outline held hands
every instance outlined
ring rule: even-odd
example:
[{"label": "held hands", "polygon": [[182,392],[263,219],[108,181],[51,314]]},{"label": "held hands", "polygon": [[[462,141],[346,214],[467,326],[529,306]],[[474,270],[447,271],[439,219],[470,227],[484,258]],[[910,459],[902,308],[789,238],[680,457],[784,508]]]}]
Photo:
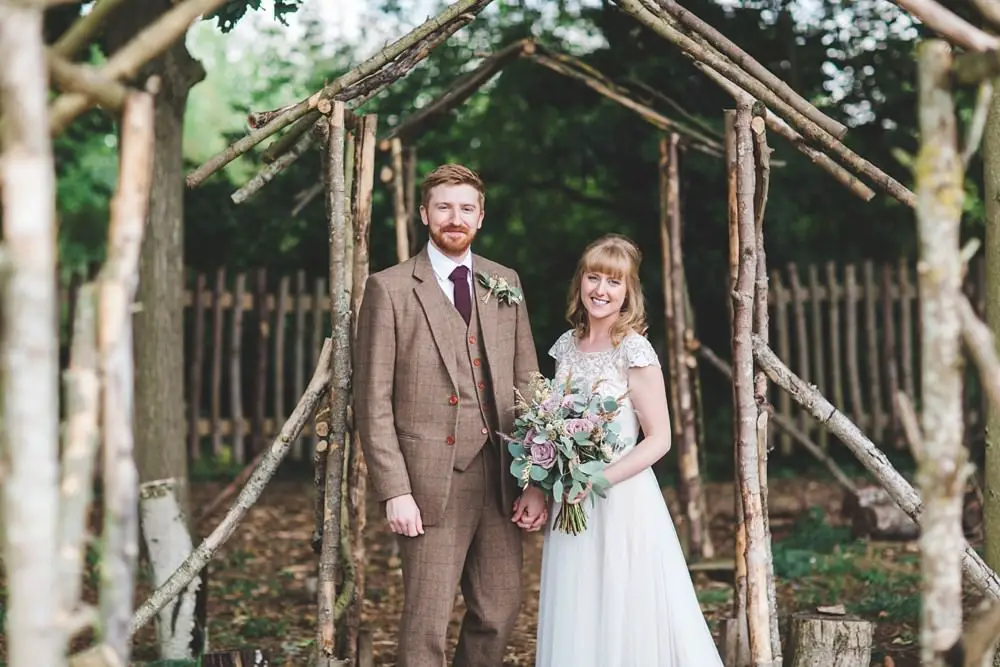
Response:
[{"label": "held hands", "polygon": [[538,530],[548,521],[548,506],[542,491],[536,487],[528,486],[514,503],[512,521],[521,528],[529,532],[534,532]]},{"label": "held hands", "polygon": [[386,506],[386,515],[391,530],[396,534],[409,537],[415,537],[424,533],[420,511],[412,495],[406,494],[389,499]]}]

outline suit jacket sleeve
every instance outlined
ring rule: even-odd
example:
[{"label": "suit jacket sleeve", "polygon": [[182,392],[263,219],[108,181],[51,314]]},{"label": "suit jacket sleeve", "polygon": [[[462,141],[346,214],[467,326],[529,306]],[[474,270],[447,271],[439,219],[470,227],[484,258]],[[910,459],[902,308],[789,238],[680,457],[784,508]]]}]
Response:
[{"label": "suit jacket sleeve", "polygon": [[521,289],[522,298],[517,308],[516,334],[514,364],[514,377],[517,388],[524,396],[528,395],[529,385],[532,375],[538,371],[537,355],[530,324],[524,293],[519,276],[515,273],[516,286]]},{"label": "suit jacket sleeve", "polygon": [[396,353],[395,319],[391,295],[377,275],[368,279],[358,318],[354,381],[355,421],[360,442],[366,459],[373,490],[381,502],[411,492],[410,481],[395,429],[392,395],[394,380]]}]

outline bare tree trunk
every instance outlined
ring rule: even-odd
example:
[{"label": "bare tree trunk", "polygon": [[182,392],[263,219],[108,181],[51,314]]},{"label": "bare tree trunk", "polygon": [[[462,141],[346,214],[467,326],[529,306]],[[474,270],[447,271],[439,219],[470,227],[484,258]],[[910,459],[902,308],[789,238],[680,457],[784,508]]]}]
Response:
[{"label": "bare tree trunk", "polygon": [[55,179],[52,150],[47,127],[47,73],[41,4],[0,0],[0,107],[4,110],[0,129],[0,185],[4,239],[10,272],[3,284],[2,353],[3,417],[7,470],[2,486],[4,521],[4,561],[7,585],[6,608],[7,664],[11,667],[57,667],[64,664],[65,636],[58,624],[59,603],[57,549],[59,514],[59,412],[56,265]]},{"label": "bare tree trunk", "polygon": [[328,148],[325,155],[329,222],[330,257],[330,293],[334,351],[331,359],[330,430],[326,471],[323,531],[319,570],[319,621],[317,645],[317,663],[323,667],[339,665],[336,654],[336,591],[338,564],[341,554],[341,504],[350,369],[351,320],[349,296],[346,292],[346,249],[347,219],[345,189],[344,154],[345,125],[344,121],[345,103],[334,100],[329,118]]},{"label": "bare tree trunk", "polygon": [[754,364],[752,348],[753,311],[757,261],[757,235],[755,229],[754,203],[755,177],[750,106],[741,102],[736,109],[735,130],[737,170],[737,199],[739,258],[737,283],[732,294],[734,313],[734,379],[737,402],[738,439],[736,444],[744,519],[746,528],[747,618],[751,656],[755,666],[771,665],[772,659],[767,581],[768,562],[758,462],[758,410],[754,397]]},{"label": "bare tree trunk", "polygon": [[962,384],[959,302],[962,296],[959,227],[963,202],[963,169],[957,145],[957,128],[949,77],[952,58],[950,46],[942,40],[930,40],[920,45],[918,53],[920,152],[916,163],[917,223],[921,266],[919,281],[921,321],[921,351],[922,443],[913,443],[918,466],[917,479],[924,503],[920,538],[923,593],[921,634],[922,664],[932,667],[944,666],[944,653],[960,639],[962,627],[962,552],[956,547],[963,542],[961,519],[963,493],[968,471],[966,452],[963,447]]},{"label": "bare tree trunk", "polygon": [[[155,100],[155,146],[148,226],[142,248],[137,300],[141,306],[134,315],[136,379],[135,394],[135,454],[141,482],[174,478],[186,485],[180,489],[182,507],[187,515],[187,459],[184,443],[185,422],[183,368],[184,340],[183,336],[184,292],[183,224],[184,180],[182,145],[185,108],[190,87],[204,77],[204,70],[191,57],[181,40],[142,70],[141,77],[158,76],[162,84]],[[109,24],[108,40],[113,50],[121,47],[143,28],[171,9],[174,3],[169,0],[144,0]]]},{"label": "bare tree trunk", "polygon": [[[985,280],[986,286],[985,315],[995,341],[1000,341],[1000,83],[994,85],[994,91],[983,140],[985,224]],[[986,481],[983,496],[985,559],[993,570],[1000,569],[1000,408],[991,402],[987,404],[987,420],[984,474]]]}]

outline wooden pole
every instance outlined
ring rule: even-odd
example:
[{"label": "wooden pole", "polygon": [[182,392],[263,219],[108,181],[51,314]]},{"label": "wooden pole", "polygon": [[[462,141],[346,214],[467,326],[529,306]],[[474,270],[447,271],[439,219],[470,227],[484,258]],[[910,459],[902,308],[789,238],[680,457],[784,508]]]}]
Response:
[{"label": "wooden pole", "polygon": [[[734,495],[736,524],[735,533],[734,601],[733,618],[727,632],[726,642],[727,664],[731,667],[750,667],[751,660],[747,624],[747,568],[745,556],[746,548],[746,528],[742,502],[742,487],[740,474],[736,474],[734,480],[735,491]],[[735,291],[739,270],[739,244],[737,190],[737,154],[735,124],[736,116],[734,110],[725,110],[725,133],[729,246],[728,265],[728,291],[731,295]],[[734,461],[735,469],[739,472],[739,452],[737,446],[739,431],[737,386],[734,373],[732,386]],[[728,298],[731,331],[736,331],[734,301]],[[736,352],[736,340],[733,336],[731,353],[734,360]]]},{"label": "wooden pole", "polygon": [[671,300],[674,305],[672,340],[676,365],[679,410],[674,419],[681,422],[681,437],[678,441],[679,489],[688,523],[690,546],[690,557],[696,559],[714,557],[714,550],[706,523],[704,497],[699,467],[695,408],[693,398],[693,384],[688,360],[690,356],[686,344],[690,328],[687,323],[684,270],[682,250],[678,134],[672,133],[667,141],[666,180],[668,237],[670,245],[669,255]]},{"label": "wooden pole", "polygon": [[[378,117],[373,113],[362,117],[358,130],[355,151],[352,205],[353,241],[352,267],[351,320],[355,325],[369,271],[369,234],[372,210],[377,125]],[[365,545],[367,468],[362,449],[351,428],[347,482],[350,523],[351,560],[354,565],[354,599],[348,610],[346,622],[348,660],[360,666],[360,642],[365,580],[366,552]]]},{"label": "wooden pole", "polygon": [[[757,104],[752,108],[751,129],[755,169],[754,214],[756,257],[757,264],[754,286],[753,332],[765,341],[769,340],[768,279],[764,236],[764,216],[769,192],[770,176],[770,156],[772,149],[768,146],[765,120],[767,112],[763,105]],[[773,660],[778,665],[782,663],[782,651],[778,623],[778,610],[769,519],[768,499],[767,464],[770,439],[768,435],[768,381],[765,373],[758,368],[755,377],[755,401],[758,407],[758,429],[757,448],[763,523],[765,538],[763,544],[766,557],[767,596],[770,613],[769,627]]]},{"label": "wooden pole", "polygon": [[945,652],[960,639],[962,627],[962,556],[956,546],[964,542],[961,521],[963,493],[968,474],[967,453],[963,446],[962,393],[963,382],[959,306],[962,299],[962,266],[959,235],[963,201],[963,168],[957,145],[957,126],[949,76],[952,59],[951,47],[942,40],[930,40],[920,45],[918,52],[918,115],[921,145],[915,168],[917,201],[916,212],[920,262],[919,281],[921,332],[921,352],[922,442],[912,443],[918,466],[917,479],[924,503],[920,539],[923,591],[921,634],[921,663],[930,667],[943,667]]},{"label": "wooden pole", "polygon": [[751,344],[754,297],[757,263],[757,239],[754,210],[755,174],[751,125],[751,110],[748,104],[742,103],[737,106],[734,126],[736,147],[737,209],[739,247],[737,283],[732,295],[734,316],[733,321],[734,375],[738,437],[736,444],[741,495],[746,529],[747,619],[751,655],[754,665],[771,665],[773,660],[770,632],[770,614],[767,591],[768,562],[758,459],[758,410],[754,395],[754,364]]},{"label": "wooden pole", "polygon": [[397,262],[401,263],[410,257],[409,227],[407,222],[408,214],[406,205],[405,180],[403,161],[403,147],[400,139],[396,137],[390,140],[392,172],[392,195],[395,225]]},{"label": "wooden pole", "polygon": [[330,427],[326,464],[322,545],[319,564],[317,661],[321,667],[331,667],[342,664],[336,657],[336,590],[341,541],[341,493],[347,425],[351,333],[349,296],[346,291],[346,252],[347,218],[345,188],[344,151],[345,131],[344,118],[345,106],[343,102],[334,101],[329,118],[328,146],[325,157],[328,205],[330,253],[330,300],[332,323],[333,354],[331,358]]}]

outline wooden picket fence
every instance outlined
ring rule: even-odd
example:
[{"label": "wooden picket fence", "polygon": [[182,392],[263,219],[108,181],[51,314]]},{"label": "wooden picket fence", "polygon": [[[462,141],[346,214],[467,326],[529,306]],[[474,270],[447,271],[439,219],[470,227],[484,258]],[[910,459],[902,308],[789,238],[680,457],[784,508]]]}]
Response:
[{"label": "wooden picket fence", "polygon": [[[896,263],[876,265],[872,260],[839,266],[830,261],[823,266],[809,264],[803,272],[794,264],[771,271],[769,299],[770,345],[793,371],[818,387],[837,408],[847,414],[878,446],[899,448],[905,446],[894,396],[902,389],[919,407],[919,304],[914,261],[903,258]],[[801,429],[825,446],[827,431],[783,392],[774,390],[770,398],[782,415],[796,419]],[[970,438],[982,429],[983,406],[974,372],[966,383],[965,422]],[[984,263],[980,257],[971,262],[963,288],[978,312],[983,313],[985,288]],[[787,434],[779,437],[779,451],[788,453],[792,446]]]},{"label": "wooden picket fence", "polygon": [[[234,273],[221,268],[210,275],[200,273],[189,276],[185,299],[185,369],[188,452],[193,461],[207,456],[245,463],[269,443],[299,399],[312,373],[323,339],[330,329],[327,278],[307,276],[304,271],[270,278],[264,269]],[[858,264],[792,265],[770,272],[770,345],[793,371],[813,383],[882,447],[904,447],[893,395],[902,388],[919,406],[918,298],[913,261],[903,260],[879,266],[869,260]],[[826,445],[826,430],[772,385],[771,400],[782,414],[794,420],[821,445]],[[966,426],[981,431],[982,406],[974,371],[967,386]],[[972,262],[965,287],[978,311],[982,312],[984,288],[983,261]],[[289,453],[293,461],[311,457],[315,441],[309,424]],[[70,317],[80,279],[74,279],[64,291]],[[789,453],[793,447],[787,436],[776,434],[779,453]]]}]

